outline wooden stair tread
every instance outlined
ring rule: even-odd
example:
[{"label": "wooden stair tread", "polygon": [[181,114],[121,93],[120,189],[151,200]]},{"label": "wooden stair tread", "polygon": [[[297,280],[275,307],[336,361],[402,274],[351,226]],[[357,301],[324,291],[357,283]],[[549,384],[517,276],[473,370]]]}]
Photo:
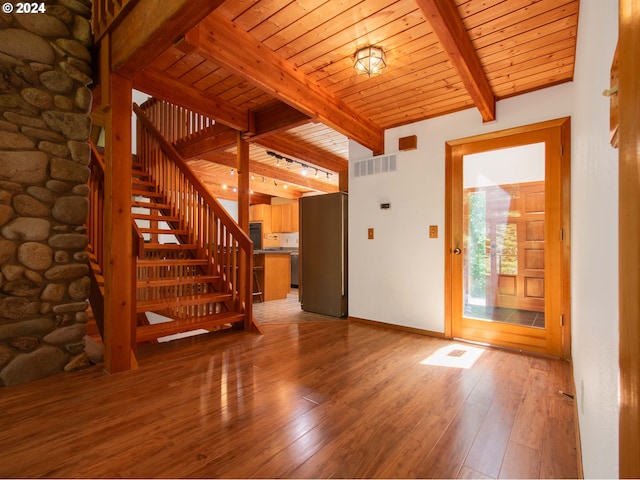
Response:
[{"label": "wooden stair tread", "polygon": [[209,264],[209,260],[205,259],[138,259],[135,264],[139,267],[168,266],[205,266]]},{"label": "wooden stair tread", "polygon": [[136,309],[137,313],[170,309],[176,307],[200,305],[211,303],[215,303],[222,302],[231,298],[231,293],[207,293],[209,294],[190,295],[186,296],[161,298],[137,301],[136,304]]},{"label": "wooden stair tread", "polygon": [[168,204],[163,203],[147,202],[132,201],[131,203],[132,207],[137,207],[149,209],[154,210],[169,210],[171,206]]},{"label": "wooden stair tread", "polygon": [[196,275],[192,276],[187,276],[166,278],[139,280],[136,283],[136,288],[151,288],[167,286],[173,286],[190,285],[211,283],[220,279],[220,277],[215,275]]},{"label": "wooden stair tread", "polygon": [[153,198],[163,198],[164,196],[162,193],[151,191],[136,189],[132,189],[132,196],[139,196]]},{"label": "wooden stair tread", "polygon": [[186,229],[171,229],[149,228],[139,228],[140,232],[144,234],[144,233],[155,234],[161,234],[174,235],[179,236],[186,235],[190,232]]},{"label": "wooden stair tread", "polygon": [[158,221],[171,222],[178,222],[180,219],[176,216],[160,215],[156,215],[137,213],[132,213],[132,218],[140,220]]},{"label": "wooden stair tread", "polygon": [[141,326],[136,329],[136,342],[143,342],[156,339],[160,337],[200,329],[209,329],[229,323],[232,323],[244,320],[244,314],[233,312],[224,312],[222,313],[199,317],[193,317],[186,319],[182,319],[161,323]]},{"label": "wooden stair tread", "polygon": [[147,250],[196,250],[199,248],[197,244],[167,244],[153,243],[144,243],[144,249]]},{"label": "wooden stair tread", "polygon": [[132,186],[140,186],[145,187],[156,188],[156,186],[155,182],[147,180],[143,180],[134,178],[132,180]]}]

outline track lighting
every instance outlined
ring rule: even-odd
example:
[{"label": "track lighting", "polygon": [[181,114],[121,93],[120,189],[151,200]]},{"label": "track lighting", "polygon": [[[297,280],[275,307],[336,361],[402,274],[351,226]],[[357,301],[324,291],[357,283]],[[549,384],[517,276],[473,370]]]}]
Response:
[{"label": "track lighting", "polygon": [[315,177],[318,178],[320,173],[325,173],[328,180],[332,174],[327,171],[320,169],[316,167],[310,167],[306,164],[300,161],[285,157],[272,151],[266,151],[267,154],[276,158],[276,166],[280,166],[280,160],[284,160],[286,163],[286,168],[290,169],[292,164],[296,164],[302,167],[301,173],[303,176],[307,176],[310,168],[315,168]]}]

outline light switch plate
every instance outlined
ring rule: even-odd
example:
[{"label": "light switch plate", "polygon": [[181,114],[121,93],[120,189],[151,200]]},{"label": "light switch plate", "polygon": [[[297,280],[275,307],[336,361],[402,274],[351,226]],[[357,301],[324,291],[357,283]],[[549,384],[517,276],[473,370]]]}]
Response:
[{"label": "light switch plate", "polygon": [[368,239],[374,239],[374,229],[372,228],[368,228]]},{"label": "light switch plate", "polygon": [[436,225],[433,225],[429,226],[429,238],[438,238],[438,226]]}]

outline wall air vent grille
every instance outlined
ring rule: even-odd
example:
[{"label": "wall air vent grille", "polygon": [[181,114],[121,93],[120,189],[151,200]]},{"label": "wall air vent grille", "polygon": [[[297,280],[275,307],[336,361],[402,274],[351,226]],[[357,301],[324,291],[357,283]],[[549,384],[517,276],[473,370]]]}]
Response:
[{"label": "wall air vent grille", "polygon": [[354,162],[352,173],[352,177],[355,178],[397,171],[397,154],[391,154],[387,155],[378,156],[367,159]]}]

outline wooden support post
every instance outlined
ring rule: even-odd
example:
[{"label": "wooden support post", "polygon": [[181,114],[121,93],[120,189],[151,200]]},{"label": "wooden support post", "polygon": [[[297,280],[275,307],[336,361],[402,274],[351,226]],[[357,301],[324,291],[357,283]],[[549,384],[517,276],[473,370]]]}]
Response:
[{"label": "wooden support post", "polygon": [[[250,195],[249,147],[249,143],[243,139],[240,130],[237,133],[237,161],[238,185],[238,223],[241,229],[249,236],[249,217]],[[246,282],[242,282],[246,287],[247,291],[241,292],[241,301],[244,301],[244,311],[245,315],[244,330],[249,331],[253,329],[252,306],[253,278],[253,256],[249,253],[241,253],[240,258],[239,271],[248,277]]]},{"label": "wooden support post", "polygon": [[105,129],[104,255],[105,300],[104,315],[105,369],[111,373],[126,371],[136,367],[135,358],[132,353],[135,340],[132,334],[135,324],[132,272],[134,259],[132,253],[131,180],[132,176],[131,153],[132,82],[110,72],[110,36],[108,35],[102,40],[100,54],[102,94]]},{"label": "wooden support post", "polygon": [[238,184],[238,221],[239,225],[243,231],[248,234],[249,230],[249,215],[250,193],[249,183],[250,178],[249,165],[249,143],[243,139],[241,134],[238,130],[237,135],[237,162]]}]

